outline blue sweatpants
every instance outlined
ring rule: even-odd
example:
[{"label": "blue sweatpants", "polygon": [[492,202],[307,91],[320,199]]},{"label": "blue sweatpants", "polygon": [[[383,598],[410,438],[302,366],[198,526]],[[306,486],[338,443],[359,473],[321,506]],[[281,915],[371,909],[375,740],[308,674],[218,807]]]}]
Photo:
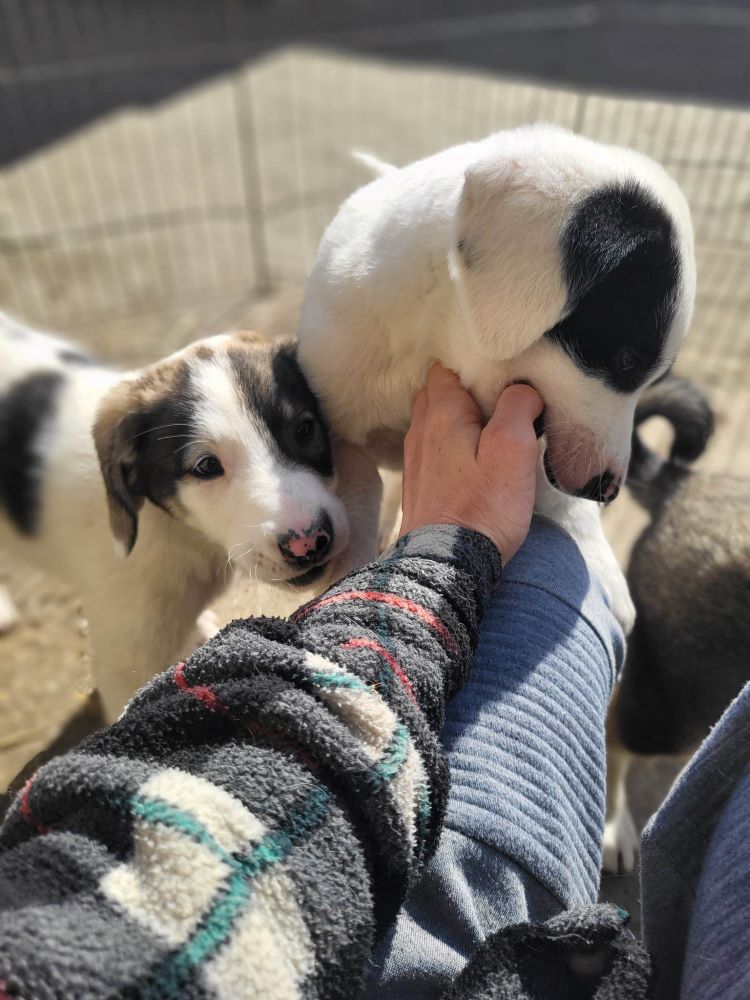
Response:
[{"label": "blue sweatpants", "polygon": [[453,980],[486,937],[500,927],[523,921],[542,921],[568,907],[597,901],[605,802],[604,721],[611,689],[624,655],[624,638],[597,581],[592,579],[575,543],[561,530],[542,519],[535,519],[525,545],[504,570],[501,583],[486,611],[470,680],[449,706],[442,736],[451,767],[451,790],[445,827],[435,856],[410,895],[397,921],[372,960],[368,997],[420,1000],[435,997]]}]

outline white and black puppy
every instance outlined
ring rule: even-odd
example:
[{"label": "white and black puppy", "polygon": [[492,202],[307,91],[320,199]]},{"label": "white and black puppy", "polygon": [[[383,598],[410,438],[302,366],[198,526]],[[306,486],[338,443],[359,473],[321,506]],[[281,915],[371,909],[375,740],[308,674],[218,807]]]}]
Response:
[{"label": "white and black puppy", "polygon": [[[548,124],[510,130],[450,149],[400,169],[382,166],[382,175],[347,199],[325,233],[305,292],[298,334],[300,362],[328,417],[332,431],[380,463],[397,462],[414,395],[435,359],[454,370],[488,416],[503,388],[515,381],[528,381],[541,393],[545,404],[537,508],[572,531],[596,569],[605,576],[622,624],[631,625],[633,612],[624,581],[601,530],[596,506],[578,500],[612,501],[627,470],[634,409],[640,391],[669,367],[690,324],[695,292],[693,238],[689,209],[678,187],[659,165],[634,151],[599,144]],[[376,536],[377,489],[372,488],[370,522],[350,548],[351,563],[369,559]]]},{"label": "white and black puppy", "polygon": [[227,334],[201,341],[151,366],[124,374],[99,366],[65,342],[31,330],[0,315],[0,546],[72,581],[81,593],[91,629],[95,674],[108,720],[116,717],[134,690],[182,653],[201,610],[226,584],[228,567],[257,571],[264,580],[310,582],[347,545],[348,517],[335,494],[331,443],[316,401],[300,371],[292,346],[266,346],[255,334]]}]

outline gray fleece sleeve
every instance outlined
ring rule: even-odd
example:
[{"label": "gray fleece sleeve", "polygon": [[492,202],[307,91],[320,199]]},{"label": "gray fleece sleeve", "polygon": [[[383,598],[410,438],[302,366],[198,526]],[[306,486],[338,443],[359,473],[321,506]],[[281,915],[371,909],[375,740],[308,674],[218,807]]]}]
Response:
[{"label": "gray fleece sleeve", "polygon": [[0,996],[39,1000],[118,997],[183,998],[299,997],[350,998],[359,992],[364,965],[377,933],[388,924],[434,846],[446,808],[447,770],[438,741],[446,698],[460,687],[469,669],[481,611],[501,571],[498,553],[486,538],[459,528],[439,527],[414,532],[385,555],[299,610],[290,620],[252,619],[233,622],[187,660],[159,676],[137,695],[119,721],[37,772],[16,800],[0,833]]}]

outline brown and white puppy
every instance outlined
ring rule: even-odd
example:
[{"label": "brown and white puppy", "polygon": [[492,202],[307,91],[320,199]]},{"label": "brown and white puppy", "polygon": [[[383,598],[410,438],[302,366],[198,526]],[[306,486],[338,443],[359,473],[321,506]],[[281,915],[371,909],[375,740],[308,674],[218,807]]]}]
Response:
[{"label": "brown and white puppy", "polygon": [[[298,367],[293,346],[266,346],[254,333],[225,334],[201,341],[149,367],[123,374],[97,364],[62,340],[33,331],[0,313],[0,546],[68,579],[79,588],[90,623],[96,676],[108,720],[115,719],[135,689],[181,654],[201,611],[226,584],[229,568],[251,570],[267,581],[310,583],[347,544],[349,521],[334,491],[334,471],[330,441],[316,401]],[[7,593],[2,600],[7,626],[13,614]]]},{"label": "brown and white puppy", "polygon": [[632,869],[641,837],[628,807],[625,780],[633,755],[690,756],[750,677],[750,497],[750,480],[732,476],[702,474],[689,466],[702,453],[713,431],[713,413],[701,393],[688,382],[670,376],[646,390],[636,409],[636,426],[654,415],[670,421],[676,435],[667,461],[647,449],[635,432],[628,481],[629,492],[651,513],[651,522],[635,543],[628,571],[628,581],[637,612],[635,627],[629,639],[626,663],[608,715],[607,819],[604,842],[604,868],[612,873]]}]

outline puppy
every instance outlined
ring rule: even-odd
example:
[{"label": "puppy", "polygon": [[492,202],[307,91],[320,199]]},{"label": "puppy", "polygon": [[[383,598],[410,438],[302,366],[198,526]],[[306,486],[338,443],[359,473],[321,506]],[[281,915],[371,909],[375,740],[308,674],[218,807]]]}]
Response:
[{"label": "puppy", "polygon": [[[537,507],[575,535],[594,571],[604,578],[618,616],[627,629],[633,613],[624,580],[603,534],[594,501],[613,501],[627,468],[634,411],[639,392],[668,368],[690,324],[695,292],[693,237],[688,205],[677,186],[658,164],[633,151],[601,145],[550,125],[537,125],[504,132],[453,148],[400,169],[382,167],[382,176],[354,193],[341,207],[324,235],[305,291],[298,333],[300,362],[330,421],[332,432],[381,465],[398,464],[412,399],[435,359],[456,371],[488,417],[502,389],[516,380],[532,383],[545,400]],[[349,562],[364,562],[374,554],[379,492],[372,472],[357,496],[368,508],[353,531]]]},{"label": "puppy", "polygon": [[635,433],[627,487],[653,518],[634,546],[627,577],[637,613],[621,680],[611,704],[608,720],[608,762],[607,817],[604,846],[604,868],[610,872],[629,871],[633,867],[640,838],[627,804],[625,781],[632,754],[690,755],[750,677],[750,480],[697,473],[686,465],[701,454],[713,430],[713,415],[703,396],[689,383],[671,377],[647,390],[636,410],[636,425],[656,414],[668,419],[676,431],[670,457],[666,462],[646,448]]},{"label": "puppy", "polygon": [[70,345],[1,316],[0,327],[0,545],[70,579],[80,591],[90,623],[96,677],[108,721],[116,718],[135,689],[181,655],[198,615],[225,585],[230,567],[256,571],[268,581],[310,583],[346,547],[349,523],[336,494],[330,439],[316,401],[300,371],[292,346],[269,347],[253,334],[228,334],[204,340],[142,370],[122,374],[97,364]]}]

